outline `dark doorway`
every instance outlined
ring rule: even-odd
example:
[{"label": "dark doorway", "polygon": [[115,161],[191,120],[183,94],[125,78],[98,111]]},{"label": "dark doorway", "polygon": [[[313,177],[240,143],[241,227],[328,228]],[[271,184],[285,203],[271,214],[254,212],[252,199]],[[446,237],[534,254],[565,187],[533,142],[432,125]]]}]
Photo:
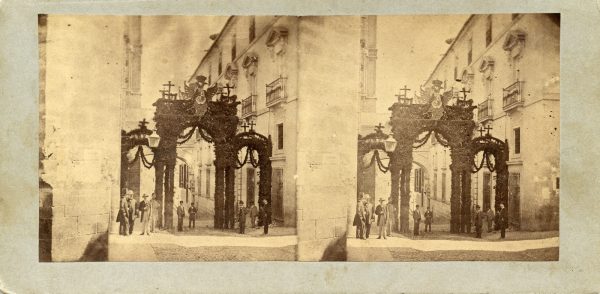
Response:
[{"label": "dark doorway", "polygon": [[520,225],[520,173],[510,173],[509,175],[508,188],[509,186],[508,204],[509,219],[510,225],[518,229]]},{"label": "dark doorway", "polygon": [[272,215],[274,219],[281,221],[283,220],[283,169],[273,168],[272,195]]}]

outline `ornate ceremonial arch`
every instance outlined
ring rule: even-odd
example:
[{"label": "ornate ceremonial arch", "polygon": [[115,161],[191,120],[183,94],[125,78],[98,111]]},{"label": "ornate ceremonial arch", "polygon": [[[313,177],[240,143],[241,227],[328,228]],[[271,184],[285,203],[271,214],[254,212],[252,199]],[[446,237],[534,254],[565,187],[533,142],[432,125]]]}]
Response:
[{"label": "ornate ceremonial arch", "polygon": [[[429,101],[424,104],[413,104],[413,100],[406,97],[407,88],[401,89],[405,91],[404,95],[398,95],[398,101],[389,108],[392,112],[390,120],[392,135],[388,135],[381,133],[381,126],[372,134],[359,138],[359,158],[371,150],[375,150],[371,164],[376,160],[380,170],[391,174],[391,189],[390,196],[393,204],[400,213],[400,221],[396,228],[399,232],[409,233],[410,180],[413,161],[413,150],[426,144],[432,135],[442,146],[450,148],[451,164],[450,233],[471,232],[471,174],[480,170],[485,164],[491,172],[497,172],[496,199],[494,203],[507,205],[508,183],[508,172],[506,162],[508,158],[508,150],[507,143],[493,137],[488,133],[483,136],[483,128],[479,130],[482,136],[472,139],[476,124],[473,119],[473,110],[477,107],[472,105],[473,101],[466,98],[467,91],[462,89],[463,98],[457,98],[451,90],[440,94],[441,82],[434,81],[434,92],[424,93]],[[382,164],[377,149],[385,149],[389,157],[388,167]],[[483,151],[481,162],[474,163],[475,156]],[[390,144],[386,144],[390,136],[395,140],[393,148],[389,149]],[[456,99],[455,105],[447,105],[451,99]]]},{"label": "ornate ceremonial arch", "polygon": [[[155,157],[150,161],[144,158],[141,146],[136,154],[136,159],[141,155],[145,168],[155,167],[155,193],[158,201],[162,201],[164,195],[164,222],[166,230],[172,228],[173,220],[174,174],[177,156],[177,145],[183,144],[192,138],[197,133],[206,141],[214,144],[215,156],[215,187],[214,228],[234,228],[234,218],[235,196],[234,194],[235,169],[240,168],[248,161],[255,167],[260,167],[259,201],[263,199],[271,201],[270,191],[271,183],[271,165],[270,158],[272,150],[271,139],[255,132],[252,128],[247,132],[236,134],[240,120],[237,114],[237,95],[230,95],[231,86],[220,87],[216,84],[204,90],[205,76],[197,76],[198,82],[190,85],[185,84],[185,91],[178,94],[171,93],[171,81],[164,85],[166,89],[161,91],[163,96],[153,104],[156,108],[154,119],[156,123],[156,133],[161,137],[157,147],[152,148]],[[244,160],[240,161],[237,155],[244,148],[247,152]],[[254,158],[254,151],[258,151],[258,159]],[[215,96],[219,98],[213,100]]]}]

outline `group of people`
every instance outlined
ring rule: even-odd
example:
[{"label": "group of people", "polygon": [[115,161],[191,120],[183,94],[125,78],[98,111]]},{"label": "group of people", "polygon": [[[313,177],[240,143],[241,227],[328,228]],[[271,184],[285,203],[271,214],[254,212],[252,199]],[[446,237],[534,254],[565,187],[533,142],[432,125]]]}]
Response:
[{"label": "group of people", "polygon": [[[475,212],[473,216],[473,221],[476,231],[475,229],[476,238],[482,238],[482,230],[484,219],[487,225],[487,229],[488,233],[489,233],[495,230],[500,230],[501,235],[500,238],[504,239],[506,235],[506,229],[508,226],[508,213],[503,203],[499,205],[499,209],[495,214],[490,207],[486,212],[482,212],[480,206],[476,205]],[[495,226],[492,226],[494,222]]]},{"label": "group of people", "polygon": [[[195,228],[196,217],[198,211],[193,201],[190,206],[187,211],[188,211],[188,228],[190,229]],[[177,230],[181,232],[182,230],[183,232],[183,226],[184,218],[186,214],[185,211],[184,202],[180,201],[179,205],[177,208],[178,223]]]},{"label": "group of people", "polygon": [[[243,201],[240,200],[237,207],[236,220],[239,224],[239,234],[245,234],[246,223],[248,215],[252,229],[258,226],[263,226],[264,234],[268,234],[269,226],[272,223],[271,218],[271,207],[267,199],[263,199],[259,202],[261,207],[257,208],[254,202],[246,207]],[[187,210],[188,220],[188,228],[191,229],[195,228],[195,224],[198,210],[193,202]],[[183,201],[180,201],[177,211],[178,221],[177,230],[181,232],[183,228],[184,219],[186,215],[186,210]]]},{"label": "group of people", "polygon": [[356,238],[365,240],[369,238],[372,223],[376,223],[379,235],[377,239],[387,239],[388,236],[391,236],[391,230],[393,223],[395,208],[389,198],[386,205],[386,199],[380,198],[379,200],[379,204],[374,208],[370,201],[370,195],[361,193],[356,206],[356,211],[353,223],[356,227]]},{"label": "group of people", "polygon": [[[421,212],[419,208],[420,207],[417,203],[416,208],[412,213],[413,217],[413,222],[414,226],[413,231],[413,235],[418,236],[420,231],[420,223],[422,219]],[[429,208],[431,207],[427,207],[427,209],[424,214],[425,224],[425,232],[431,232],[431,225],[433,222],[433,211]]]},{"label": "group of people", "polygon": [[236,219],[239,224],[239,234],[245,234],[245,230],[247,218],[249,215],[249,220],[252,228],[256,228],[258,226],[263,226],[263,234],[268,234],[269,225],[272,223],[271,216],[271,207],[267,199],[263,199],[260,202],[260,206],[261,207],[257,208],[254,202],[253,202],[246,207],[243,201],[239,201],[237,210]]},{"label": "group of people", "polygon": [[152,200],[148,199],[149,195],[145,194],[141,197],[143,198],[139,203],[135,200],[133,191],[128,190],[121,195],[119,210],[116,221],[120,224],[119,229],[119,234],[125,236],[133,234],[134,227],[136,218],[139,218],[142,223],[142,230],[141,235],[149,235],[155,231],[157,210],[159,205],[155,198],[154,193],[152,193]]}]

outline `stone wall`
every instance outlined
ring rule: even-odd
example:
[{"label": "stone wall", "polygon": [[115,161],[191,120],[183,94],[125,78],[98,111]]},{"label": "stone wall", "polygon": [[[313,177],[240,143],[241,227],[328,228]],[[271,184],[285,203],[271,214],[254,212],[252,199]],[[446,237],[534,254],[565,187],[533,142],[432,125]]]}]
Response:
[{"label": "stone wall", "polygon": [[[119,112],[120,102],[120,52],[123,27],[123,17],[78,17],[50,15],[47,20],[45,106],[42,110],[40,130],[42,134],[40,182],[42,187],[40,198],[40,217],[46,220],[40,228],[40,252],[46,252],[40,259],[56,261],[101,260],[107,257],[107,237],[110,222],[111,198],[119,198],[120,124]],[[84,37],[94,34],[94,38]]]},{"label": "stone wall", "polygon": [[[297,177],[296,181],[298,213],[297,229],[299,241],[298,248],[298,260],[306,261],[327,260],[345,258],[345,240],[349,221],[348,212],[355,201],[356,191],[356,171],[358,112],[358,92],[357,88],[359,72],[360,18],[353,16],[303,17],[299,19],[298,49],[299,53],[297,145]],[[332,115],[336,113],[342,113],[345,115]]]}]

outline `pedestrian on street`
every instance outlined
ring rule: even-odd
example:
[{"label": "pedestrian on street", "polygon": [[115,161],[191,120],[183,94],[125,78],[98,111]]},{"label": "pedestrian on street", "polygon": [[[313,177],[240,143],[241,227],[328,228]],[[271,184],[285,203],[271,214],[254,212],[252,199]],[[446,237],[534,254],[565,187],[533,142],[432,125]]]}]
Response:
[{"label": "pedestrian on street", "polygon": [[498,222],[499,228],[501,231],[501,239],[505,239],[505,231],[508,225],[508,214],[506,209],[505,208],[503,203],[500,204],[500,209],[497,214],[498,218]]},{"label": "pedestrian on street", "polygon": [[239,203],[238,213],[239,229],[239,233],[241,234],[245,234],[246,217],[247,211],[246,207],[244,206],[244,202],[240,200]]},{"label": "pedestrian on street", "polygon": [[134,227],[134,224],[136,216],[135,211],[134,204],[132,204],[132,200],[130,197],[127,201],[128,221],[129,226],[128,233],[130,235],[132,235]]},{"label": "pedestrian on street", "polygon": [[386,208],[388,215],[386,225],[386,234],[388,237],[391,236],[392,227],[394,223],[395,219],[395,213],[396,209],[393,203],[392,202],[392,198],[390,197],[386,206]]},{"label": "pedestrian on street", "polygon": [[121,197],[120,201],[120,205],[116,221],[120,224],[119,229],[119,234],[122,235],[128,235],[128,228],[129,216],[127,203],[126,196],[124,193]]},{"label": "pedestrian on street", "polygon": [[143,200],[139,203],[140,219],[142,223],[142,233],[139,235],[150,235],[149,228],[149,224],[151,215],[151,211],[152,209],[151,204],[148,200],[149,195],[145,194],[143,196]]},{"label": "pedestrian on street", "polygon": [[363,200],[362,195],[357,201],[356,209],[353,224],[353,226],[356,226],[356,238],[359,239],[364,239],[364,232],[365,222],[364,218],[365,216],[365,212]]},{"label": "pedestrian on street", "polygon": [[419,227],[421,219],[421,215],[419,207],[419,205],[417,204],[415,209],[413,212],[414,229],[413,234],[414,236],[418,236],[419,234]]},{"label": "pedestrian on street", "polygon": [[426,211],[424,215],[425,219],[425,232],[431,232],[431,225],[433,221],[433,213],[429,206],[428,206]]},{"label": "pedestrian on street", "polygon": [[491,207],[488,207],[488,209],[486,213],[487,229],[488,233],[492,232],[493,228],[492,224],[495,217],[493,210],[492,211]]},{"label": "pedestrian on street", "polygon": [[478,205],[476,205],[476,209],[475,213],[474,220],[476,231],[476,238],[482,238],[482,230],[484,214],[481,210],[481,207]]},{"label": "pedestrian on street", "polygon": [[364,204],[365,210],[365,238],[368,239],[370,234],[371,225],[375,220],[374,208],[372,204],[370,202],[370,195],[365,193],[364,197],[365,201],[365,206]]},{"label": "pedestrian on street", "polygon": [[266,200],[268,199],[263,199],[262,201],[263,205],[262,206],[262,210],[260,213],[262,219],[264,231],[264,235],[268,234],[269,225],[271,222],[271,208],[270,203]]},{"label": "pedestrian on street", "polygon": [[183,201],[180,201],[180,203],[178,207],[177,207],[178,225],[178,231],[182,232],[183,230],[183,220],[185,216],[185,209],[183,203]]},{"label": "pedestrian on street", "polygon": [[377,220],[378,232],[379,234],[378,239],[382,238],[387,239],[386,232],[385,233],[386,224],[388,220],[389,214],[387,210],[387,206],[385,204],[385,199],[381,198],[379,200],[380,204],[376,207],[375,212],[377,216]]},{"label": "pedestrian on street", "polygon": [[160,208],[160,204],[156,198],[155,192],[154,194],[153,192],[151,197],[150,224],[150,231],[151,233],[155,233],[155,228],[157,231],[159,226],[158,221],[158,216],[161,212]]},{"label": "pedestrian on street", "polygon": [[195,228],[195,222],[197,213],[197,209],[195,206],[194,202],[192,202],[190,207],[188,208],[189,222],[188,226],[191,230],[191,228]]},{"label": "pedestrian on street", "polygon": [[256,226],[256,219],[258,215],[258,210],[254,202],[252,202],[250,208],[249,207],[249,212],[250,220],[252,228],[255,228]]}]

